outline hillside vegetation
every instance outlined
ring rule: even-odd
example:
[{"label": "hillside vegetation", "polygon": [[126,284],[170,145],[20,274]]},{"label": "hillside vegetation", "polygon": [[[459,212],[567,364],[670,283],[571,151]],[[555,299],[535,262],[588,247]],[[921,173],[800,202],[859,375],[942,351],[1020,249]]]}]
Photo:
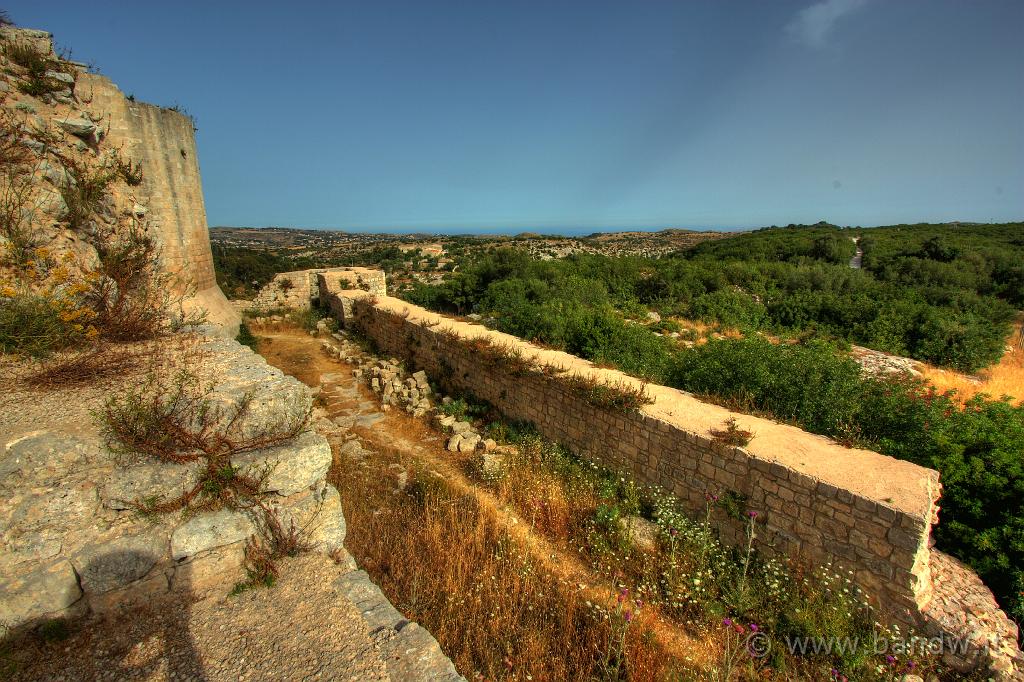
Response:
[{"label": "hillside vegetation", "polygon": [[[1024,408],[981,395],[964,402],[910,377],[869,378],[844,351],[849,341],[970,371],[996,361],[1002,354],[1016,306],[1021,305],[1024,225],[992,226],[905,226],[848,231],[825,225],[768,229],[700,245],[693,250],[660,259],[618,258],[590,255],[541,262],[519,251],[500,249],[463,260],[457,272],[440,285],[418,285],[405,295],[411,301],[439,311],[479,314],[492,327],[745,410],[792,422],[806,429],[937,469],[944,483],[943,510],[936,537],[940,548],[972,565],[1016,618],[1024,617],[1024,462]],[[716,338],[703,345],[686,344],[652,331],[673,329],[673,315],[741,329],[742,338]],[[856,247],[851,237],[859,237],[865,252],[863,270],[848,266]],[[657,311],[664,321],[648,328],[648,311]],[[780,344],[756,332],[771,332],[784,338]]]}]

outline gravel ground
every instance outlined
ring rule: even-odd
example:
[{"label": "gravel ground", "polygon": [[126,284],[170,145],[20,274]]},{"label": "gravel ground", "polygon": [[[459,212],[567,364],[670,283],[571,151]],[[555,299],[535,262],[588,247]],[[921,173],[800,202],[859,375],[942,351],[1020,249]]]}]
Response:
[{"label": "gravel ground", "polygon": [[180,599],[71,624],[71,635],[61,640],[23,642],[2,657],[15,668],[11,679],[60,681],[85,680],[389,680],[382,652],[367,632],[367,627],[358,609],[336,591],[337,578],[347,570],[324,556],[303,556],[281,563],[281,580],[271,589],[254,589],[233,597],[217,596],[196,602]]}]

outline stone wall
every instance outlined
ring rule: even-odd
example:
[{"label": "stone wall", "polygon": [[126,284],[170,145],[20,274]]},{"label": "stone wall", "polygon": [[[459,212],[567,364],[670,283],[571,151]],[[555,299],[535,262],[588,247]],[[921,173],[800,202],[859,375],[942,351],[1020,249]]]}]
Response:
[{"label": "stone wall", "polygon": [[386,295],[386,282],[384,273],[379,270],[357,267],[313,269],[279,273],[259,291],[252,303],[252,309],[262,312],[276,308],[285,308],[295,310],[307,310],[315,302],[319,300],[322,286],[331,286],[334,290],[349,289],[359,289],[378,295]]},{"label": "stone wall", "polygon": [[[674,493],[694,514],[704,514],[708,496],[733,495],[756,519],[756,544],[760,552],[813,565],[831,563],[849,571],[887,617],[941,636],[969,640],[969,653],[949,661],[967,668],[983,663],[1002,675],[1022,661],[1016,642],[1016,629],[975,576],[972,587],[988,594],[987,608],[977,608],[984,600],[961,601],[954,584],[932,582],[932,558],[948,569],[950,559],[930,548],[931,526],[936,523],[941,485],[935,471],[870,451],[846,448],[818,435],[702,402],[684,392],[660,386],[643,386],[654,402],[634,412],[608,410],[591,404],[560,378],[579,376],[603,383],[642,385],[638,380],[561,352],[542,349],[505,334],[441,316],[393,298],[369,297],[365,292],[340,290],[321,280],[321,295],[346,326],[371,339],[383,353],[404,359],[411,370],[420,368],[451,391],[467,391],[493,405],[510,418],[532,422],[545,436],[592,460]],[[507,374],[477,340],[520,352],[548,370]],[[721,444],[711,434],[731,418],[755,436],[745,448]],[[745,541],[745,521],[716,508],[712,515],[725,541],[735,543]]]},{"label": "stone wall", "polygon": [[105,144],[121,150],[124,156],[141,164],[144,177],[141,185],[135,189],[139,215],[144,215],[150,228],[159,238],[166,270],[178,276],[178,293],[193,291],[188,307],[206,309],[210,321],[230,328],[236,334],[240,318],[230,306],[216,283],[203,196],[193,120],[182,112],[128,99],[111,80],[101,75],[82,72],[76,77],[75,96],[105,128]]}]

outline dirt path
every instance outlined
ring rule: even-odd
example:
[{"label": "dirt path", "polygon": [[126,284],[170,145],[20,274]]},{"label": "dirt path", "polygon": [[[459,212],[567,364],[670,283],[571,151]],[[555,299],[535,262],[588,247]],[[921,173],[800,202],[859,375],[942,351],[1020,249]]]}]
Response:
[{"label": "dirt path", "polygon": [[[606,578],[595,573],[574,552],[531,531],[530,522],[467,476],[461,462],[444,448],[445,437],[422,420],[396,410],[382,412],[372,392],[353,378],[350,365],[330,358],[320,348],[321,341],[300,331],[278,328],[255,330],[261,339],[260,351],[270,364],[312,386],[322,386],[319,403],[330,419],[339,425],[339,433],[329,437],[336,451],[359,447],[367,453],[360,465],[370,468],[370,475],[394,476],[388,467],[419,468],[439,473],[460,493],[471,496],[480,507],[496,514],[510,533],[539,565],[566,585],[574,586],[583,598],[600,604],[614,599],[615,592]],[[692,637],[675,624],[658,617],[650,623],[659,643],[670,651],[686,653],[681,658],[700,666],[716,655],[713,643]],[[361,532],[346,507],[350,538]],[[345,507],[347,496],[360,494],[358,490],[345,490],[337,483]],[[343,434],[347,426],[358,438],[358,446],[349,444],[352,436]],[[361,565],[372,563],[352,549],[356,561]],[[340,466],[347,460],[336,455],[335,466]],[[371,565],[366,567],[372,578],[379,583]],[[396,595],[386,595],[394,602]]]}]

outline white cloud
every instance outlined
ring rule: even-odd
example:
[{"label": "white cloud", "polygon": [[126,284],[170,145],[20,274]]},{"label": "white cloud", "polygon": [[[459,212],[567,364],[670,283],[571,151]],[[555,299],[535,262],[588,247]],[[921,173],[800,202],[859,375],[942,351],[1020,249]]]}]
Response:
[{"label": "white cloud", "polygon": [[821,47],[825,45],[828,35],[837,21],[844,16],[858,9],[865,4],[868,0],[822,0],[799,11],[786,27],[786,31],[802,42],[812,47]]}]

